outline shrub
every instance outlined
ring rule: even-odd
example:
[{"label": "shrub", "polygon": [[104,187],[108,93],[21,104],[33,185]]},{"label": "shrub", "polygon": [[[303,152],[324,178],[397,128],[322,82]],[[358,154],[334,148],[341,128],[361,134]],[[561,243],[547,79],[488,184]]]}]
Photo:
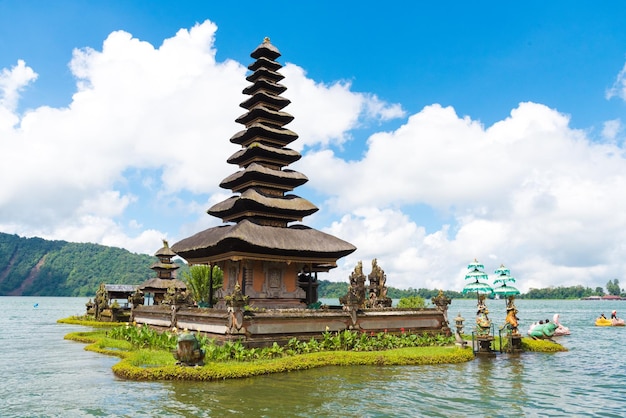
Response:
[{"label": "shrub", "polygon": [[565,347],[553,341],[547,340],[541,340],[530,338],[522,338],[522,348],[524,351],[545,352],[556,352],[569,351]]},{"label": "shrub", "polygon": [[400,308],[426,308],[426,303],[425,299],[419,296],[415,295],[414,296],[404,297],[399,300],[397,307]]},{"label": "shrub", "polygon": [[129,341],[134,347],[141,348],[148,348],[170,350],[176,349],[177,343],[177,337],[175,333],[167,332],[162,332],[160,333],[147,326],[136,326],[129,324],[113,328],[107,332],[107,337]]},{"label": "shrub", "polygon": [[[210,285],[212,280],[212,286],[214,290],[220,289],[223,284],[223,272],[218,266],[200,265],[194,265],[190,267],[189,272],[183,272],[183,279],[189,290],[193,299],[199,304],[207,306],[211,304],[209,302],[210,292]],[[214,299],[211,303],[216,301],[214,296]]]}]

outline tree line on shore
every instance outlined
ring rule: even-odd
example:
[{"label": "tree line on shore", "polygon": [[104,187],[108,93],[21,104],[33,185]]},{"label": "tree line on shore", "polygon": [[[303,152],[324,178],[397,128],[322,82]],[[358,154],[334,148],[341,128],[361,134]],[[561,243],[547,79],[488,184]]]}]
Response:
[{"label": "tree line on shore", "polygon": [[[0,233],[0,296],[81,296],[93,297],[101,283],[114,284],[139,284],[156,275],[149,267],[157,260],[154,256],[133,253],[124,249],[88,243],[72,243],[64,241],[53,241],[40,238],[25,238],[10,234]],[[618,295],[626,297],[626,293],[620,287],[618,279],[608,280],[606,288],[598,287],[594,289],[582,286],[554,287],[539,289],[531,289],[526,293],[516,297],[522,299],[578,299],[591,296]],[[439,289],[412,288],[400,289],[389,286],[387,295],[393,299],[398,299],[418,296],[428,301],[439,293]],[[348,279],[344,282],[319,281],[318,294],[319,298],[340,298],[348,292]],[[473,294],[463,295],[460,291],[444,290],[444,295],[452,299],[475,298]],[[179,261],[178,277],[183,277],[189,270],[185,264]],[[155,246],[155,251],[160,248],[158,242]]]},{"label": "tree line on shore", "polygon": [[[606,288],[598,287],[594,289],[580,285],[552,287],[537,289],[531,289],[527,292],[516,296],[517,299],[579,299],[591,296],[596,296],[613,295],[626,297],[624,290],[620,288],[618,278],[608,282]],[[407,289],[400,289],[389,287],[387,295],[393,299],[400,299],[414,296],[418,296],[428,301],[439,294],[439,289],[427,289],[423,288],[415,289],[411,288]],[[347,293],[348,286],[348,282],[332,282],[321,280],[318,289],[319,298],[339,298]],[[460,292],[448,290],[443,290],[444,295],[452,299],[460,299],[465,298],[472,299],[476,297],[474,293],[465,295]]]}]

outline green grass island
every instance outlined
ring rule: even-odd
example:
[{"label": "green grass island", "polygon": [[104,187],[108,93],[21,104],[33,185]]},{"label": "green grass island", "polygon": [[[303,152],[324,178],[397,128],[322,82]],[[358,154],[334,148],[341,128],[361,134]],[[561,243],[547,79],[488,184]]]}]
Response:
[{"label": "green grass island", "polygon": [[[329,366],[391,366],[414,365],[451,364],[473,361],[475,355],[471,345],[462,348],[455,345],[454,338],[440,335],[420,335],[407,332],[398,335],[387,333],[370,334],[356,331],[326,332],[317,339],[306,341],[291,340],[284,346],[274,345],[263,348],[246,348],[243,344],[236,342],[217,344],[211,339],[198,335],[199,340],[206,354],[204,364],[197,366],[178,365],[173,353],[178,340],[177,331],[158,332],[146,326],[106,323],[75,317],[70,317],[56,321],[65,324],[74,324],[97,328],[89,331],[68,333],[65,339],[88,344],[86,350],[121,358],[111,369],[116,376],[124,379],[142,381],[166,381],[170,380],[211,381],[251,377],[276,373],[282,373]],[[567,351],[564,346],[548,340],[536,340],[524,337],[522,341],[523,351],[548,353]],[[500,350],[499,340],[495,339],[494,350]]]}]

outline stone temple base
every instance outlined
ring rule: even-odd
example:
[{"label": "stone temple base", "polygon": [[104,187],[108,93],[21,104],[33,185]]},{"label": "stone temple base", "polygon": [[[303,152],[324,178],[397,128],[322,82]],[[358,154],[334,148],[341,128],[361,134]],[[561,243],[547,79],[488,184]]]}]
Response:
[{"label": "stone temple base", "polygon": [[522,336],[520,335],[511,335],[513,336],[509,336],[508,343],[509,343],[509,347],[507,351],[512,352],[521,352],[522,350]]},{"label": "stone temple base", "polygon": [[[306,309],[307,307],[305,303],[301,299],[295,298],[280,298],[277,302],[277,299],[269,298],[253,298],[254,305],[254,309]],[[225,301],[221,300],[215,306],[215,308],[224,310],[228,308]]]},{"label": "stone temple base", "polygon": [[406,332],[452,335],[442,311],[434,308],[418,309],[403,309],[393,308],[348,310],[339,306],[320,309],[271,309],[251,311],[235,308],[220,309],[210,308],[177,308],[156,305],[158,306],[138,306],[133,311],[133,320],[139,324],[144,324],[165,330],[175,327],[179,330],[185,329],[191,332],[199,332],[219,341],[234,341],[241,340],[251,347],[269,346],[276,342],[282,345],[294,337],[304,341],[320,337],[326,331],[334,332],[350,330],[375,334],[379,332],[399,333]]},{"label": "stone temple base", "polygon": [[489,355],[496,354],[492,348],[492,343],[495,337],[489,336],[477,336],[475,342],[474,350],[475,354]]}]

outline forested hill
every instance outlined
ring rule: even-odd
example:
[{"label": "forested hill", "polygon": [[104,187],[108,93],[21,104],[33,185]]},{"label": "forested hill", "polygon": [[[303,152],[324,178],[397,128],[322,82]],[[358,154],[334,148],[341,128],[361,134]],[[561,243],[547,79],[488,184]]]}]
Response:
[{"label": "forested hill", "polygon": [[132,253],[124,249],[94,244],[44,240],[40,238],[25,238],[14,235],[0,233],[0,296],[38,295],[43,296],[94,296],[100,283],[115,284],[139,284],[156,274],[149,267],[158,259],[149,255]]}]

